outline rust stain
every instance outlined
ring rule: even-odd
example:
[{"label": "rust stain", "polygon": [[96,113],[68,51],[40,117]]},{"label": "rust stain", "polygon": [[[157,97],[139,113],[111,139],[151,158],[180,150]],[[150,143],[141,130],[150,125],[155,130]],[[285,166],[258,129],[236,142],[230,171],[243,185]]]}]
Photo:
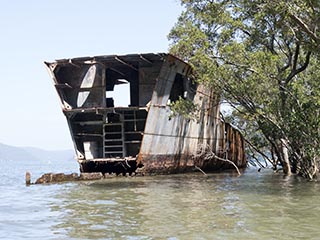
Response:
[{"label": "rust stain", "polygon": [[[199,146],[209,146],[216,156],[231,160],[240,168],[246,167],[245,148],[244,140],[241,133],[219,118],[219,98],[212,90],[201,84],[194,84],[188,76],[192,70],[189,65],[173,55],[163,53],[155,54],[133,54],[120,56],[110,55],[58,60],[52,63],[45,63],[54,83],[61,105],[69,126],[81,172],[100,172],[104,174],[114,173],[123,175],[132,174],[138,171],[146,174],[150,173],[176,173],[192,171],[197,167],[205,171],[215,171],[232,167],[230,163],[196,156]],[[171,104],[180,98],[191,100],[201,108],[194,120],[187,119],[179,115],[172,116]],[[124,96],[115,92],[119,85],[127,87],[129,102],[124,105],[119,102]]]}]

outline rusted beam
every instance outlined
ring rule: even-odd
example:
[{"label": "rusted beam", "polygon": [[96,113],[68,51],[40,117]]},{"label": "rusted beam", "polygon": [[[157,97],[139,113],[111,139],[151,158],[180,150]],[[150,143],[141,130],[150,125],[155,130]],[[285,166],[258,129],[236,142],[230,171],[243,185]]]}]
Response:
[{"label": "rusted beam", "polygon": [[58,88],[72,88],[72,86],[71,86],[67,83],[62,83],[58,84],[56,84],[54,85]]},{"label": "rusted beam", "polygon": [[114,68],[110,68],[112,67],[108,68],[109,69],[112,71],[113,71],[123,76],[123,77],[127,76],[125,74],[118,70]]},{"label": "rusted beam", "polygon": [[120,59],[119,57],[115,56],[115,58],[114,59],[119,62],[123,64],[136,71],[137,71],[139,70],[130,64]]},{"label": "rusted beam", "polygon": [[144,61],[152,65],[153,63],[141,55],[140,54],[140,58]]}]

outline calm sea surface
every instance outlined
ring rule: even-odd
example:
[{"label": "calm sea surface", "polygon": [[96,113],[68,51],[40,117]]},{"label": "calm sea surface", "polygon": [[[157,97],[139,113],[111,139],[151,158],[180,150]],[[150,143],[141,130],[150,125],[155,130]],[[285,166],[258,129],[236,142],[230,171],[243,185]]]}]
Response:
[{"label": "calm sea surface", "polygon": [[211,174],[206,177],[201,173],[168,176],[115,178],[96,182],[82,182],[58,184],[25,186],[25,171],[31,171],[33,181],[42,174],[48,172],[78,172],[78,167],[76,161],[58,162],[22,162],[0,161],[0,239],[171,239],[320,239],[320,184],[293,177],[285,180],[281,174],[275,174],[270,170],[264,170],[259,173],[254,169],[247,169],[243,176],[237,177],[231,173],[219,174]]}]

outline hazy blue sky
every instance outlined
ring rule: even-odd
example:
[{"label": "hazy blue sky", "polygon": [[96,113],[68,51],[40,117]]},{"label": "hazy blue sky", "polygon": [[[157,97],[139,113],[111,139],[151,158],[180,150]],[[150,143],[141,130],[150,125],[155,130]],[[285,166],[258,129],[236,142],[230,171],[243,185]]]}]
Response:
[{"label": "hazy blue sky", "polygon": [[169,44],[167,35],[179,16],[181,9],[178,0],[74,0],[59,0],[51,1],[37,0],[1,1],[0,16],[0,29],[1,33],[0,44],[0,80],[1,84],[0,105],[1,116],[0,125],[0,142],[11,145],[40,147],[46,149],[67,149],[73,147],[66,121],[62,113],[54,87],[43,63],[45,61],[52,61],[56,59],[87,56],[118,54],[158,52],[167,52]]}]

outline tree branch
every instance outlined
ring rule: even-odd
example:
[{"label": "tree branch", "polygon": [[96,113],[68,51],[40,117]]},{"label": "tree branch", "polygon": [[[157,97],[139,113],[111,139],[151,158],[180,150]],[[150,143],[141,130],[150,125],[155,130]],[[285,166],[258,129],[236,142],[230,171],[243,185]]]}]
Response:
[{"label": "tree branch", "polygon": [[272,164],[273,164],[272,160],[265,154],[256,147],[248,140],[245,138],[244,137],[245,142],[249,144],[250,146],[251,147],[265,159],[267,160]]},{"label": "tree branch", "polygon": [[290,82],[291,79],[292,81],[292,78],[298,74],[306,69],[309,64],[311,55],[311,51],[310,51],[308,52],[307,52],[305,61],[304,63],[300,68],[296,69],[292,69],[292,70],[288,76],[285,81],[286,83],[286,84]]},{"label": "tree branch", "polygon": [[300,49],[300,44],[298,43],[297,42],[294,56],[293,63],[293,71],[295,71],[297,67],[298,55],[299,57]]},{"label": "tree branch", "polygon": [[[200,154],[196,153],[194,155],[195,158],[202,157],[206,158],[207,159],[214,158],[221,161],[227,162],[234,166],[237,171],[238,175],[240,176],[241,174],[239,170],[239,169],[234,162],[226,158],[226,159],[220,157],[215,154],[209,144],[205,143],[199,145],[198,148],[197,152],[200,150]],[[195,165],[195,168],[199,170],[201,170],[201,172],[205,174],[200,168]]]},{"label": "tree branch", "polygon": [[304,32],[307,33],[318,45],[320,42],[320,38],[307,26],[308,25],[304,23],[302,19],[301,19],[297,16],[293,14],[289,13],[289,17],[297,24],[301,27]]}]

